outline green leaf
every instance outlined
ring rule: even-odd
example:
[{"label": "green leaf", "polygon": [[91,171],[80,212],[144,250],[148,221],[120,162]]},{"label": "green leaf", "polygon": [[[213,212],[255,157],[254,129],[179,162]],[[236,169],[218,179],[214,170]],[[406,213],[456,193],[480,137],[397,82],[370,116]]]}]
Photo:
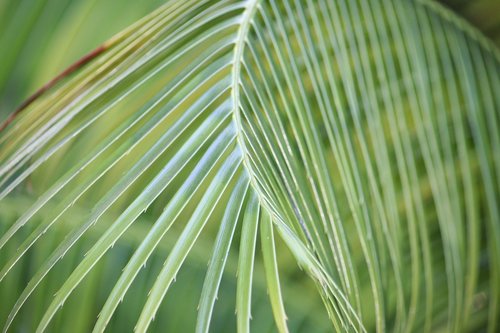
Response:
[{"label": "green leaf", "polygon": [[[251,313],[273,321],[280,332],[307,330],[291,313],[287,321],[281,290],[296,282],[310,295],[306,282],[298,281],[294,261],[310,276],[335,330],[360,332],[411,331],[497,331],[500,311],[500,123],[500,52],[490,40],[448,9],[432,1],[348,0],[194,0],[169,2],[85,56],[37,92],[15,111],[0,131],[0,204],[30,198],[30,204],[7,222],[0,221],[0,281],[20,287],[7,291],[4,329],[24,330],[20,323],[34,302],[38,332],[64,327],[57,315],[63,304],[78,296],[77,288],[99,295],[84,308],[76,328],[131,330],[116,323],[140,315],[135,329],[141,332],[181,321],[200,332],[222,327],[212,316],[218,293],[227,293],[222,280],[227,258],[239,247],[236,286],[236,330],[249,333]],[[216,240],[212,251],[202,251],[202,261],[210,260],[203,284],[197,317],[159,315],[178,273],[203,237]],[[59,1],[0,5],[0,19],[11,9],[26,10],[26,21],[0,21],[0,27],[20,30],[19,38],[5,56],[10,65],[41,14]],[[129,255],[121,255],[117,267],[124,269],[98,293],[96,279],[103,258],[117,254],[113,246],[140,228],[143,232]],[[170,246],[164,266],[140,270],[154,258],[165,258],[164,238],[179,235]],[[270,303],[252,286],[262,280],[262,260]],[[275,243],[274,227],[295,259],[291,260]],[[11,69],[0,66],[0,88]],[[266,320],[254,320],[256,330],[268,329]],[[78,306],[68,306],[60,315],[72,314]],[[254,251],[261,237],[262,259]],[[35,261],[25,273],[18,273],[36,256]],[[57,290],[54,299],[38,295]],[[99,311],[97,322],[84,319]],[[18,274],[28,274],[13,282],[9,278]],[[233,305],[225,298],[221,310]],[[13,38],[0,37],[0,46]],[[150,296],[138,291],[151,288]],[[288,295],[296,305],[298,295]],[[469,12],[454,1],[461,12]]]},{"label": "green leaf", "polygon": [[268,291],[277,327],[281,333],[288,332],[286,321],[287,319],[284,308],[282,297],[276,256],[273,226],[269,216],[263,214],[261,218],[260,226],[263,257],[266,273],[266,278],[268,282]]},{"label": "green leaf", "polygon": [[243,208],[244,198],[249,186],[247,177],[241,177],[239,182],[235,187],[227,206],[215,243],[213,253],[207,271],[202,291],[199,307],[199,314],[197,318],[197,332],[208,332],[211,318],[221,280],[233,237],[240,214]]},{"label": "green leaf", "polygon": [[237,279],[237,296],[236,304],[237,324],[238,332],[250,332],[251,308],[251,304],[252,279],[254,267],[255,248],[256,246],[258,225],[260,217],[260,211],[257,197],[253,193],[250,197],[247,205],[242,223],[242,235],[240,245]]}]

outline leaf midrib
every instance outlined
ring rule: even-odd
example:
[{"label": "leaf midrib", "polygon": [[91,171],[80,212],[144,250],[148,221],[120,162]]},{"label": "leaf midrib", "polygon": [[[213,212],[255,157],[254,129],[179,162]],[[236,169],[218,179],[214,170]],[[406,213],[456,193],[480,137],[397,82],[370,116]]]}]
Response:
[{"label": "leaf midrib", "polygon": [[[248,0],[247,5],[242,16],[242,21],[237,34],[234,52],[231,86],[232,92],[233,114],[233,118],[236,128],[236,136],[238,145],[242,151],[242,156],[243,162],[253,189],[259,192],[252,173],[248,171],[252,170],[248,158],[248,154],[243,135],[243,131],[239,104],[240,94],[240,87],[241,65],[243,61],[243,54],[245,47],[247,36],[255,13],[260,2],[260,0]],[[262,195],[258,192],[258,197]]]}]

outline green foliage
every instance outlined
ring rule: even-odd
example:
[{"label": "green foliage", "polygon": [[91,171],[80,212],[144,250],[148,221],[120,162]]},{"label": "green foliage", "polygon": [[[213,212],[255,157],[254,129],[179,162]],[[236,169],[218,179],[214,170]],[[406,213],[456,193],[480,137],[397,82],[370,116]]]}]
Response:
[{"label": "green foliage", "polygon": [[[170,1],[100,46],[91,56],[92,60],[40,95],[14,116],[0,135],[0,294],[4,301],[0,314],[5,331],[165,331],[332,331],[497,331],[500,314],[500,95],[500,53],[493,42],[449,10],[432,1],[230,0]],[[25,39],[45,7],[70,5],[71,1],[38,1],[26,19]],[[0,71],[0,87],[8,87],[14,60],[26,43],[18,41]],[[449,5],[472,17],[470,8],[451,0]],[[10,2],[0,8],[3,18],[9,11]],[[496,29],[481,28],[494,39]],[[6,29],[0,44],[12,38]]]}]

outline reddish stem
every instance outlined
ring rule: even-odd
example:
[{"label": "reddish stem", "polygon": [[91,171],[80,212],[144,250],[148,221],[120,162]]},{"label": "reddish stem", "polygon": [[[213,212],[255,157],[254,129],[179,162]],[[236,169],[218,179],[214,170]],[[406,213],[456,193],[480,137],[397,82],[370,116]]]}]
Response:
[{"label": "reddish stem", "polygon": [[109,45],[103,44],[92,51],[78,60],[67,68],[61,73],[47,83],[39,89],[33,94],[24,101],[0,126],[0,132],[4,130],[19,114],[37,99],[63,79],[84,66],[103,52],[107,49]]}]

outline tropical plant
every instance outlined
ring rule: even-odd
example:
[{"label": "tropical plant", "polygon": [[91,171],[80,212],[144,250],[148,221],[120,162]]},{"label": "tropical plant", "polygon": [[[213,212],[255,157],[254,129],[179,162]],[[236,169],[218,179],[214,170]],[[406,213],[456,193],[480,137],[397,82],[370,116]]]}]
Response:
[{"label": "tropical plant", "polygon": [[[494,43],[453,12],[434,1],[345,0],[190,0],[169,2],[98,47],[34,94],[6,120],[0,133],[0,286],[4,331],[131,331],[209,331],[273,331],[448,331],[498,331],[500,313],[500,52]],[[306,272],[311,281],[298,271],[295,263]]]}]

